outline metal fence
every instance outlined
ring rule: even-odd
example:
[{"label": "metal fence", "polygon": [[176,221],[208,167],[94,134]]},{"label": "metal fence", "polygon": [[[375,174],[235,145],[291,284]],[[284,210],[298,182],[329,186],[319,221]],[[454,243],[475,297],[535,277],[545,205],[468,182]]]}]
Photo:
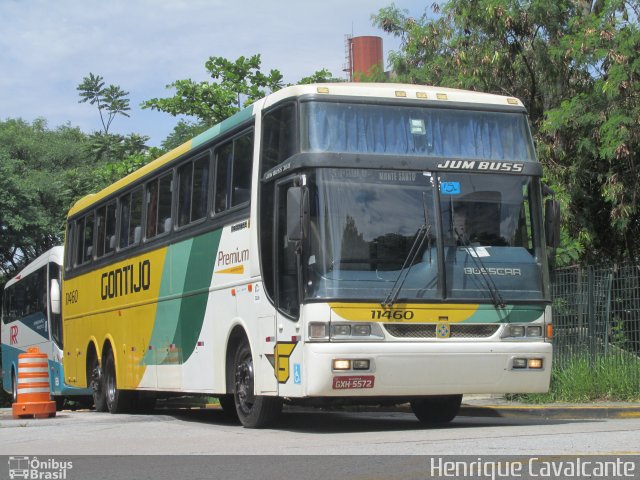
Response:
[{"label": "metal fence", "polygon": [[579,266],[557,269],[552,274],[552,291],[554,314],[554,361],[561,368],[576,357],[585,358],[592,363],[605,358],[614,366],[633,367],[628,369],[635,378],[631,379],[640,390],[640,265],[618,265],[605,267]]}]

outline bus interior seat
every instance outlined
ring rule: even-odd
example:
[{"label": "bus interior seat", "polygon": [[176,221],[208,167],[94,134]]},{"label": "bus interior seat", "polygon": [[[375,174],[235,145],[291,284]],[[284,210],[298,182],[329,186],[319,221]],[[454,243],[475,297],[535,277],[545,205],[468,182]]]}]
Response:
[{"label": "bus interior seat", "polygon": [[116,235],[114,234],[109,237],[109,249],[110,251],[115,250],[116,246]]},{"label": "bus interior seat", "polygon": [[141,226],[136,226],[134,230],[134,238],[133,243],[136,244],[140,242],[141,238]]},{"label": "bus interior seat", "polygon": [[171,231],[172,225],[172,219],[173,218],[169,217],[164,220],[163,229],[164,229],[163,232],[164,233]]}]

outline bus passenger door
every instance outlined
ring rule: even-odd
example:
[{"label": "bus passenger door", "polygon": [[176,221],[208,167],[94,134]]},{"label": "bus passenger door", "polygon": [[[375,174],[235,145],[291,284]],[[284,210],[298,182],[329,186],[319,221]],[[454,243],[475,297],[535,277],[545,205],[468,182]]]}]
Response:
[{"label": "bus passenger door", "polygon": [[[306,187],[296,186],[300,179],[289,179],[279,183],[277,188],[276,203],[275,207],[277,222],[274,242],[276,247],[275,264],[277,314],[276,321],[276,343],[273,350],[274,360],[274,373],[278,383],[278,395],[283,396],[291,395],[299,396],[302,392],[302,348],[300,344],[302,333],[300,329],[300,291],[301,287],[300,276],[300,257],[304,234],[304,212],[308,204]],[[292,225],[297,223],[296,219],[300,219],[300,232],[296,233],[291,229]]]}]

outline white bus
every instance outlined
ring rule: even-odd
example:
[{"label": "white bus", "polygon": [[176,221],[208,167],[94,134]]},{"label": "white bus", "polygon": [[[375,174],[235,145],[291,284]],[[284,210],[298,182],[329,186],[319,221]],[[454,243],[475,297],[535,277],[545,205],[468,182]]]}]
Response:
[{"label": "white bus", "polygon": [[79,389],[65,384],[62,364],[63,342],[62,318],[60,308],[63,253],[63,246],[58,246],[48,250],[28,265],[14,277],[8,281],[4,288],[2,299],[1,344],[3,389],[11,395],[12,401],[16,402],[18,355],[27,351],[31,347],[38,347],[41,352],[48,355],[50,385],[52,398],[56,400],[58,408],[62,407],[66,396],[91,396],[91,391],[87,389]]},{"label": "white bus", "polygon": [[260,427],[273,423],[285,402],[320,405],[335,402],[410,402],[418,418],[427,424],[451,421],[457,414],[463,393],[541,392],[548,390],[552,358],[550,300],[546,245],[556,243],[557,211],[550,207],[545,238],[540,165],[536,158],[524,107],[516,98],[425,86],[347,83],[288,87],[265,98],[107,188],[78,202],[69,212],[66,242],[64,327],[66,383],[93,388],[96,408],[116,412],[130,409],[145,396],[177,392],[218,396],[224,409],[236,413],[244,427]]}]

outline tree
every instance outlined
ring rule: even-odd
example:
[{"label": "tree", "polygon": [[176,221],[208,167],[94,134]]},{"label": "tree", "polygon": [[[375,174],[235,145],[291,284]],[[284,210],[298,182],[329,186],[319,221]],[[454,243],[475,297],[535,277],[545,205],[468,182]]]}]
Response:
[{"label": "tree", "polygon": [[345,80],[340,78],[334,77],[332,73],[328,69],[324,68],[319,70],[318,70],[309,76],[301,78],[297,83],[301,85],[306,84],[325,83],[329,83],[344,82]]},{"label": "tree", "polygon": [[177,80],[166,87],[177,90],[172,97],[162,98],[153,98],[142,103],[141,107],[165,112],[175,116],[180,115],[186,115],[194,117],[207,126],[211,126],[231,116],[245,106],[263,97],[269,92],[278,90],[283,86],[281,73],[277,70],[271,70],[267,76],[260,70],[261,64],[260,55],[254,55],[249,58],[242,56],[233,62],[222,57],[211,56],[204,65],[209,75],[214,81],[195,82],[191,79]]},{"label": "tree", "polygon": [[130,115],[126,112],[130,110],[129,99],[125,97],[130,93],[125,91],[120,87],[112,84],[106,87],[102,76],[89,73],[89,76],[83,78],[83,82],[77,87],[81,99],[78,103],[89,103],[97,106],[103,128],[104,134],[108,136],[110,126],[117,115],[129,116]]},{"label": "tree", "polygon": [[638,128],[638,79],[640,43],[638,37],[638,0],[598,0],[593,3],[582,0],[535,0],[527,3],[514,0],[452,0],[442,5],[434,4],[434,14],[415,18],[393,6],[381,10],[372,18],[379,27],[401,39],[401,50],[389,57],[398,80],[485,91],[521,98],[527,107],[547,179],[565,200],[564,247],[569,259],[584,251],[584,258],[637,258],[637,250],[640,245],[640,220],[636,205],[636,190],[640,177],[634,166],[638,159]]},{"label": "tree", "polygon": [[0,123],[0,283],[14,274],[27,263],[52,246],[60,244],[63,239],[65,214],[74,201],[90,191],[93,163],[86,153],[87,137],[78,129],[66,125],[50,131],[44,120],[36,120],[31,125],[21,120],[8,120]]}]

